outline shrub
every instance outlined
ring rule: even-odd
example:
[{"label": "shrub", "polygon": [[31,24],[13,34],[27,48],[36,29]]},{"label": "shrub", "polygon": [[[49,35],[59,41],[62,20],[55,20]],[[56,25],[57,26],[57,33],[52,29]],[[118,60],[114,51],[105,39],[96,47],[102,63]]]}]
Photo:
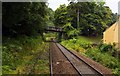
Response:
[{"label": "shrub", "polygon": [[42,42],[40,36],[39,38],[25,37],[22,37],[20,38],[13,39],[15,38],[7,39],[6,40],[3,44],[2,47],[3,47],[2,50],[2,64],[3,62],[2,68],[3,74],[8,74],[12,72],[14,71],[12,70],[16,70],[16,69],[20,64],[21,66],[23,62],[24,64],[24,56],[27,56],[33,53],[33,51],[35,52],[40,47],[41,43]]},{"label": "shrub", "polygon": [[[96,61],[107,67],[112,69],[114,74],[119,74],[120,76],[120,63],[119,59],[113,56],[112,57],[113,53],[115,53],[117,49],[116,49],[114,45],[109,44],[105,44],[99,43],[101,44],[95,44],[95,47],[92,43],[91,45],[91,42],[83,40],[85,39],[80,40],[82,39],[69,39],[71,40],[62,41],[61,43],[67,48],[71,48],[77,51],[78,52],[79,52],[85,55],[86,56],[87,56]],[[84,50],[86,51],[82,52],[80,51],[84,49]]]},{"label": "shrub", "polygon": [[112,53],[116,51],[117,49],[113,46],[115,45],[107,44],[101,44],[98,46],[101,52],[108,52]]}]

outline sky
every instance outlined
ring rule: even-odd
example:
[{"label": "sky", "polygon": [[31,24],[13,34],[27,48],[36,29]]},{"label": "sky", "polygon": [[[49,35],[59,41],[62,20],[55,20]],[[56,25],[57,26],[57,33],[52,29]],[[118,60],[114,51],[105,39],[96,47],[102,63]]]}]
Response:
[{"label": "sky", "polygon": [[[49,6],[51,8],[54,10],[55,10],[62,4],[66,4],[67,6],[69,2],[67,1],[69,0],[48,0]],[[118,13],[118,3],[120,0],[105,0],[106,3],[105,6],[109,6],[113,13]]]}]

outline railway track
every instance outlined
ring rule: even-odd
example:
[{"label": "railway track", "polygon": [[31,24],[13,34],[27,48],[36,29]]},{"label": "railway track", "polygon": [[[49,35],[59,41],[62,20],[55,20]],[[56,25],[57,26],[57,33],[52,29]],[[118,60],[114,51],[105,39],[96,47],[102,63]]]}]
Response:
[{"label": "railway track", "polygon": [[[65,72],[66,70],[65,68],[71,67],[72,68],[72,71],[75,71],[72,74],[76,74],[77,76],[110,76],[110,75],[103,75],[103,73],[96,69],[92,66],[91,65],[87,64],[88,63],[81,59],[81,58],[75,55],[75,54],[69,51],[70,51],[63,47],[65,47],[59,44],[59,43],[53,43],[51,44],[51,48],[50,49],[51,49],[52,56],[51,56],[51,67],[53,68],[51,70],[52,71],[52,75],[54,75],[54,74],[71,74],[71,73],[68,72]],[[66,65],[62,66],[62,67],[59,65],[57,67],[55,66],[57,63],[62,64],[62,63],[60,63],[60,60],[59,59],[60,57],[57,59],[58,61],[55,61],[55,58],[57,58],[57,56],[59,56],[59,54],[61,54],[61,56],[64,56],[64,58],[67,58],[64,61],[69,63],[69,66],[66,66]],[[59,70],[61,69],[61,71],[64,71],[60,73],[60,72],[57,72],[57,70],[54,70],[57,69],[58,67],[61,67],[61,68],[59,68]],[[54,55],[55,54],[55,52],[58,52],[59,54],[57,54],[57,56]],[[69,71],[70,69],[67,69],[67,71]],[[52,51],[54,49],[54,51]],[[64,67],[63,69],[62,67]],[[58,51],[59,51],[59,52]],[[71,72],[71,71],[70,71]],[[56,72],[57,72],[57,73]],[[63,73],[64,72],[64,73]]]},{"label": "railway track", "polygon": [[50,65],[51,71],[51,76],[54,75],[58,76],[59,75],[61,74],[64,75],[62,74],[66,75],[70,74],[74,74],[78,75],[78,73],[67,59],[62,53],[55,43],[50,43],[50,57],[51,67]]}]

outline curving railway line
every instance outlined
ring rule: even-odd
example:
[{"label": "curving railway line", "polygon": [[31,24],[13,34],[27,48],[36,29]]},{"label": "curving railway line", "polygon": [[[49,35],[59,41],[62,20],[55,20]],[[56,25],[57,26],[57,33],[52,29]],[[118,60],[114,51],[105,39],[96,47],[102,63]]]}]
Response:
[{"label": "curving railway line", "polygon": [[100,70],[94,67],[95,64],[96,66],[96,63],[92,65],[91,65],[86,61],[90,61],[88,60],[83,60],[83,58],[70,51],[63,46],[58,43],[55,43],[51,42],[50,45],[50,57],[51,71],[51,75],[54,75],[52,76],[57,75],[55,76],[60,75],[64,75],[62,74],[66,75],[70,75],[74,74],[72,75],[83,76],[108,76],[112,75],[111,72],[112,71],[105,68],[101,68]]}]

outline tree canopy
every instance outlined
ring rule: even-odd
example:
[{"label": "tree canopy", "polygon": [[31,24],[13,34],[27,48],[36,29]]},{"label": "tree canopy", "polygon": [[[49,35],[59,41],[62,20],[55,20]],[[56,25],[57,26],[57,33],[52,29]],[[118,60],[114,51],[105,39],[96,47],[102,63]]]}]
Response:
[{"label": "tree canopy", "polygon": [[29,36],[37,34],[39,32],[41,35],[43,31],[46,23],[45,21],[47,13],[46,9],[47,7],[45,3],[43,2],[6,2],[4,3],[3,1],[3,8],[2,6],[3,10],[3,35],[11,35],[9,36],[24,34]]},{"label": "tree canopy", "polygon": [[102,34],[104,30],[114,22],[115,22],[116,18],[115,20],[116,15],[112,13],[109,7],[105,6],[104,7],[105,2],[75,2],[74,1],[72,2],[70,2],[67,7],[65,4],[62,5],[54,11],[50,8],[48,8],[45,2],[27,2],[23,3],[13,2],[6,3],[8,2],[3,3],[3,24],[3,35],[11,35],[9,36],[24,35],[31,36],[35,35],[40,34],[42,35],[46,26],[46,25],[51,26],[63,27],[65,32],[68,37],[71,37],[79,35],[92,36],[97,36]]},{"label": "tree canopy", "polygon": [[[105,6],[104,7],[105,2],[70,2],[68,6],[64,5],[60,5],[60,6],[55,12],[55,20],[54,22],[57,27],[58,25],[62,27],[64,27],[64,29],[68,29],[69,30],[64,30],[68,33],[68,37],[69,36],[70,36],[69,34],[73,35],[72,34],[67,32],[73,31],[71,32],[77,35],[79,34],[87,36],[95,36],[102,35],[103,31],[109,26],[113,23],[112,20],[113,19],[112,12],[109,7]],[[69,28],[67,27],[72,27],[72,30]],[[75,31],[76,30],[78,31]]]}]

